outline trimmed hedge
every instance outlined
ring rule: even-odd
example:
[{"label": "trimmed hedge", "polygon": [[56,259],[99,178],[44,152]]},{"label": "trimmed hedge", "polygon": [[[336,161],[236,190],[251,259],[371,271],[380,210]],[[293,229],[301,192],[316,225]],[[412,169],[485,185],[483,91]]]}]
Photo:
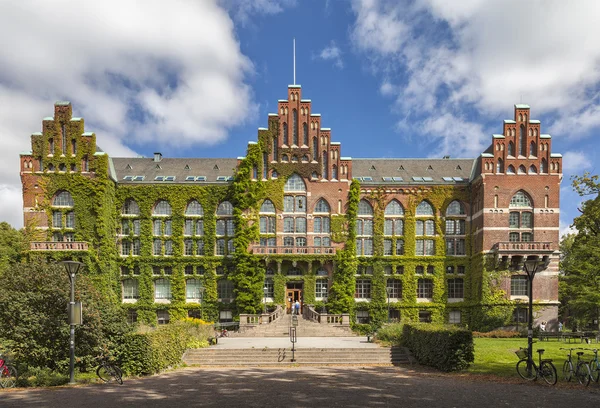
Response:
[{"label": "trimmed hedge", "polygon": [[153,374],[170,367],[181,365],[183,354],[187,348],[199,348],[208,346],[207,338],[213,333],[213,325],[194,319],[186,319],[156,328],[146,328],[136,333],[129,334],[126,338],[122,353],[119,357],[124,373],[131,375],[146,375]]},{"label": "trimmed hedge", "polygon": [[430,366],[446,372],[464,370],[474,361],[474,349],[473,336],[471,331],[453,326],[447,326],[432,324],[408,324],[404,324],[402,335],[402,344],[408,348],[420,364]]}]

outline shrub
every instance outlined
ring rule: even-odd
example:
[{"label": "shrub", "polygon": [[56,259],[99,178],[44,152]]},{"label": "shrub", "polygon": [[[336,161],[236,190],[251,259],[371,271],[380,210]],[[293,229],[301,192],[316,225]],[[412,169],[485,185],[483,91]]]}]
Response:
[{"label": "shrub", "polygon": [[19,374],[17,386],[22,387],[37,387],[58,386],[67,384],[70,379],[68,375],[43,367],[45,368],[30,368],[25,372]]},{"label": "shrub", "polygon": [[156,328],[143,327],[136,333],[132,333],[125,337],[125,342],[120,358],[123,371],[130,375],[146,375],[158,372],[169,367],[180,365],[184,351],[188,348],[207,347],[208,343],[207,339],[213,333],[212,325],[197,319],[187,319]]},{"label": "shrub", "polygon": [[382,326],[377,332],[377,339],[382,341],[389,342],[393,344],[401,344],[403,324],[396,323],[394,324],[390,324]]},{"label": "shrub", "polygon": [[402,337],[402,344],[409,348],[410,351],[420,364],[431,366],[446,372],[466,369],[474,360],[474,351],[473,336],[471,332],[467,330],[453,326],[446,326],[431,324],[405,324],[403,328]]}]

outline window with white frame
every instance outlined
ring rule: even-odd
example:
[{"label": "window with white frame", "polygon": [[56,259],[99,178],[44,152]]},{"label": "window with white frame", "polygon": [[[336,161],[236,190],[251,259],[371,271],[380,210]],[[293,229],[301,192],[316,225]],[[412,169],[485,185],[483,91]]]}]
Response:
[{"label": "window with white frame", "polygon": [[203,287],[202,282],[198,279],[186,279],[186,300],[192,302],[201,302],[203,295]]},{"label": "window with white frame", "polygon": [[533,241],[533,230],[534,226],[533,220],[534,208],[530,196],[522,190],[520,190],[512,197],[509,206],[509,241],[514,242],[529,242]]},{"label": "window with white frame", "polygon": [[461,311],[457,310],[451,310],[449,313],[449,318],[448,322],[451,324],[460,324],[461,322]]},{"label": "window with white frame", "polygon": [[155,291],[155,297],[154,295],[155,300],[171,300],[171,285],[169,279],[162,279],[158,279],[154,281]]},{"label": "window with white frame", "polygon": [[389,298],[399,299],[402,298],[402,281],[399,279],[393,279],[389,278],[391,279],[387,279],[386,287],[386,291]]},{"label": "window with white frame", "polygon": [[139,298],[139,284],[137,279],[126,279],[122,281],[123,298],[124,300],[137,299]]},{"label": "window with white frame", "polygon": [[363,199],[359,201],[358,210],[355,230],[356,234],[356,248],[357,256],[369,256],[373,255],[373,208],[367,200]]},{"label": "window with white frame", "polygon": [[264,284],[263,291],[264,291],[263,295],[268,298],[274,298],[274,283],[273,279],[269,278],[264,280]]},{"label": "window with white frame", "polygon": [[510,296],[528,296],[528,280],[527,276],[521,275],[515,275],[511,277],[511,291]]},{"label": "window with white frame", "polygon": [[217,209],[216,233],[217,237],[215,248],[215,255],[233,255],[235,228],[233,217],[233,206],[228,200],[220,203]]},{"label": "window with white frame", "polygon": [[327,298],[328,294],[328,280],[326,279],[318,279],[316,280],[315,293],[315,297],[318,298]]},{"label": "window with white frame", "polygon": [[445,230],[446,240],[446,255],[465,255],[466,253],[465,239],[466,229],[466,212],[463,204],[459,201],[455,200],[450,203],[446,211],[446,226]]},{"label": "window with white frame", "polygon": [[169,312],[166,310],[157,310],[157,320],[159,325],[169,324],[170,320]]},{"label": "window with white frame", "polygon": [[457,278],[453,279],[447,279],[448,299],[460,299],[464,298],[464,282],[462,278]]},{"label": "window with white frame", "polygon": [[429,299],[433,298],[433,281],[430,279],[418,279],[417,292],[417,298]]},{"label": "window with white frame", "polygon": [[416,234],[417,238],[416,243],[416,255],[420,256],[425,255],[435,255],[435,241],[432,239],[421,239],[420,237],[434,236],[435,234],[434,211],[432,205],[423,199],[416,208],[416,216],[418,217],[416,221]]},{"label": "window with white frame", "polygon": [[362,299],[370,299],[371,297],[371,280],[369,279],[357,279],[356,282],[355,298]]}]

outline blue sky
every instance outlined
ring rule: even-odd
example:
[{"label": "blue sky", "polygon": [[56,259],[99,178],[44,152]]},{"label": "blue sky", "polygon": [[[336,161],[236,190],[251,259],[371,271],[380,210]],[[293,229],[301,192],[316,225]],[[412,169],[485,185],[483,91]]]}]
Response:
[{"label": "blue sky", "polygon": [[532,119],[542,120],[542,132],[553,136],[553,153],[563,153],[564,174],[561,210],[561,231],[567,231],[581,199],[570,190],[570,176],[588,171],[599,174],[600,153],[597,144],[600,127],[600,29],[600,9],[595,1],[578,0],[577,8],[561,0],[462,0],[458,3],[441,0],[171,0],[81,2],[76,0],[54,0],[45,2],[0,0],[0,138],[4,147],[0,153],[0,220],[22,227],[21,192],[18,171],[18,152],[30,150],[29,135],[41,129],[41,118],[52,115],[54,100],[71,100],[75,115],[85,118],[87,130],[97,133],[98,144],[112,156],[149,155],[158,150],[168,157],[243,157],[248,140],[255,140],[257,127],[266,126],[268,113],[276,111],[277,99],[286,99],[287,85],[293,83],[292,38],[296,37],[296,83],[302,85],[303,98],[312,99],[314,113],[322,113],[322,126],[332,128],[332,140],[341,142],[344,157],[476,157],[490,144],[492,133],[502,133],[502,119],[512,119],[514,103],[529,103]]}]

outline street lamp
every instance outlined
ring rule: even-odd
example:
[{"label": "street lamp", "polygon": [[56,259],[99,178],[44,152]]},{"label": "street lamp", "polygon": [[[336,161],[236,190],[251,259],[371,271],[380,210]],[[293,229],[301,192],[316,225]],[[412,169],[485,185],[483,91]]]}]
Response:
[{"label": "street lamp", "polygon": [[392,288],[388,286],[386,286],[387,300],[387,312],[388,316],[387,320],[389,324],[390,322],[390,297],[392,290]]},{"label": "street lamp", "polygon": [[533,336],[533,310],[532,306],[533,300],[533,280],[538,269],[538,268],[545,263],[537,258],[525,260],[524,265],[524,269],[527,274],[529,284],[528,287],[529,307],[528,314],[528,349],[529,359],[527,365],[527,371],[530,375],[532,369],[531,364],[533,360],[532,352]]},{"label": "street lamp", "polygon": [[263,314],[266,314],[266,305],[267,301],[268,287],[266,286],[265,285],[263,289],[264,297],[264,301]]},{"label": "street lamp", "polygon": [[70,379],[69,384],[76,384],[74,377],[75,346],[75,279],[76,275],[83,263],[75,261],[62,261],[58,263],[64,265],[70,281],[71,289],[70,301],[68,310],[70,329]]}]

